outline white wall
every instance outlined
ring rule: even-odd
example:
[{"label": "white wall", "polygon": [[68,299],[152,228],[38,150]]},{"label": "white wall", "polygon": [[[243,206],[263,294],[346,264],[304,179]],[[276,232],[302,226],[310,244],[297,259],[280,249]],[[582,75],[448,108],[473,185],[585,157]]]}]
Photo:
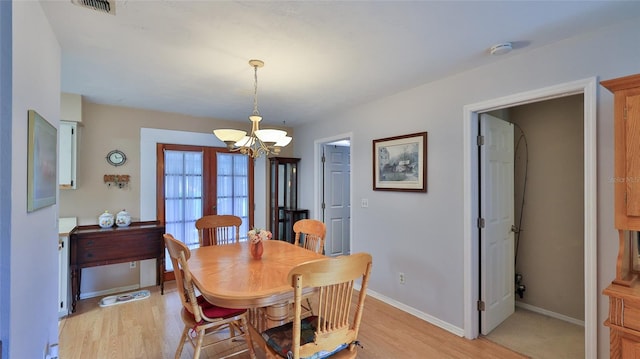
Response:
[{"label": "white wall", "polygon": [[[3,343],[8,343],[10,332],[9,327],[10,309],[9,305],[10,301],[10,274],[9,267],[10,263],[11,221],[11,152],[12,144],[11,135],[12,115],[11,111],[12,87],[11,77],[12,63],[11,45],[12,41],[12,28],[11,24],[12,14],[12,2],[3,0],[0,4],[0,339]],[[0,353],[1,357],[8,357],[7,345],[5,344]]]},{"label": "white wall", "polygon": [[[47,344],[58,342],[58,314],[57,301],[58,295],[57,204],[27,214],[27,110],[34,109],[57,129],[60,115],[60,64],[61,50],[39,2],[31,1],[13,1],[13,84],[12,117],[11,208],[10,264],[3,261],[3,272],[8,269],[10,273],[9,306],[10,310],[8,358],[42,358]],[[3,302],[3,308],[8,304]]]},{"label": "white wall", "polygon": [[[374,262],[370,290],[444,323],[456,332],[463,327],[463,138],[463,106],[595,76],[602,80],[637,73],[640,60],[640,47],[634,45],[640,32],[640,23],[637,19],[536,50],[523,49],[495,59],[495,63],[415,88],[322,120],[296,128],[296,157],[301,157],[300,182],[309,186],[313,183],[313,144],[315,140],[352,131],[352,203],[358,204],[362,198],[368,198],[369,207],[352,206],[352,252],[366,251],[372,253]],[[371,180],[371,140],[378,138],[412,133],[428,130],[428,190],[427,194],[372,191]],[[599,293],[613,280],[617,248],[617,236],[613,224],[613,191],[608,179],[613,172],[613,96],[600,87],[597,106],[598,118],[598,323],[604,322],[608,312],[608,300]],[[598,324],[598,357],[608,357],[609,333],[607,328]],[[316,208],[311,187],[300,189],[300,207]],[[405,272],[406,284],[398,285],[397,272]]]}]

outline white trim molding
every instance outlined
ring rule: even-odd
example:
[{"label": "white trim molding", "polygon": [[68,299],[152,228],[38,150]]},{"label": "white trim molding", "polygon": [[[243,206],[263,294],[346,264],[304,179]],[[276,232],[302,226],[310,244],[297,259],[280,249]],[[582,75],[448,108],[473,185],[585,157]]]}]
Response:
[{"label": "white trim molding", "polygon": [[583,320],[579,320],[559,313],[550,311],[543,308],[537,307],[520,301],[516,301],[515,304],[516,307],[540,314],[563,321],[569,323],[583,327],[585,326],[585,322]]},{"label": "white trim molding", "polygon": [[[387,304],[414,316],[449,332],[460,337],[464,337],[464,329],[454,326],[447,322],[439,319],[428,314],[406,305],[393,299],[383,295],[370,289],[367,289],[367,295],[377,299]],[[355,288],[359,290],[361,288]]]}]

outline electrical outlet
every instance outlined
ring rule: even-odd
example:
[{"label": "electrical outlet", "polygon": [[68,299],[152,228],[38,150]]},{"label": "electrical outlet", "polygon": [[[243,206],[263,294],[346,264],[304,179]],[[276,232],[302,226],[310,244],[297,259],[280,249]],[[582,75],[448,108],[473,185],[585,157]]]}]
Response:
[{"label": "electrical outlet", "polygon": [[361,201],[361,207],[364,208],[368,208],[369,205],[368,200],[367,198],[362,198]]},{"label": "electrical outlet", "polygon": [[58,352],[59,347],[57,343],[54,344],[50,345],[47,349],[47,353],[45,357],[45,359],[59,359]]},{"label": "electrical outlet", "polygon": [[405,284],[405,274],[402,272],[400,272],[399,275],[399,283],[401,284]]},{"label": "electrical outlet", "polygon": [[130,261],[130,268],[132,269],[136,268],[137,264],[137,262],[136,261],[132,261],[131,263]]}]

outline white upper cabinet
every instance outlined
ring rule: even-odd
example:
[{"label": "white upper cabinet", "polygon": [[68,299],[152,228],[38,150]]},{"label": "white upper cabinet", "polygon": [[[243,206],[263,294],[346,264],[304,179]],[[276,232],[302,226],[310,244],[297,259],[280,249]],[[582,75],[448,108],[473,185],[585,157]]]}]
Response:
[{"label": "white upper cabinet", "polygon": [[59,184],[60,189],[76,189],[76,174],[77,152],[77,122],[60,121],[59,128],[59,166],[58,170]]},{"label": "white upper cabinet", "polygon": [[61,120],[59,126],[58,173],[59,185],[60,189],[77,189],[77,184],[76,178],[77,164],[78,127],[82,119],[82,96],[77,94],[61,93]]}]

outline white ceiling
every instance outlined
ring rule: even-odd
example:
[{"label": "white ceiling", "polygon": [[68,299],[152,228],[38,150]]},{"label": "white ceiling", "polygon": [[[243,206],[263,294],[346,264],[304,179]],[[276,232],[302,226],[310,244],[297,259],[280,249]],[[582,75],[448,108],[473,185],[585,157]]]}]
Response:
[{"label": "white ceiling", "polygon": [[[601,27],[640,17],[640,2],[636,1],[237,1],[117,1],[115,16],[76,6],[69,0],[42,0],[43,7],[62,48],[62,91],[80,94],[92,102],[248,122],[253,104],[253,70],[247,61],[257,57],[265,62],[265,67],[258,70],[259,109],[264,123],[294,125],[324,118],[332,113],[457,73],[509,57]],[[489,56],[489,48],[499,42],[513,42],[515,50],[506,55]]]}]

